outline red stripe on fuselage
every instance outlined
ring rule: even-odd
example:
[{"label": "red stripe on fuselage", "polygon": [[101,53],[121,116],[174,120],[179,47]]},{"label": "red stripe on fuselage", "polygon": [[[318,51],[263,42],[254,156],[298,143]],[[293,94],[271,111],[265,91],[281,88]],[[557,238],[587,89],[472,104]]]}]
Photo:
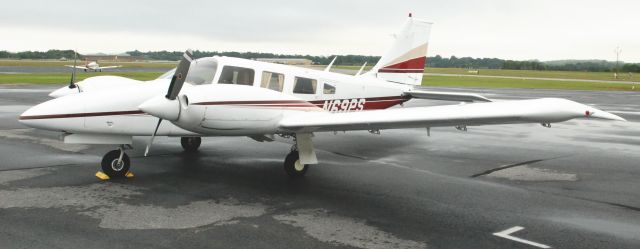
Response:
[{"label": "red stripe on fuselage", "polygon": [[306,101],[298,100],[266,100],[264,101],[225,101],[203,102],[193,104],[195,105],[204,105],[208,106],[221,105],[232,105],[245,106],[268,107],[316,107],[316,106]]},{"label": "red stripe on fuselage", "polygon": [[[331,100],[320,100],[308,102],[300,100],[268,101],[225,101],[194,103],[194,105],[233,105],[257,107],[280,108],[284,107],[289,108],[322,108],[325,102],[326,101],[335,101],[339,99],[329,99]],[[146,113],[139,111],[116,111],[112,112],[103,112],[83,113],[61,114],[42,115],[20,116],[18,120],[58,119],[65,118],[75,118],[90,117],[107,116],[130,115],[146,115]],[[365,98],[366,100],[364,107],[365,110],[385,109],[408,101],[411,98],[400,96],[394,96],[390,97],[383,97]]]}]

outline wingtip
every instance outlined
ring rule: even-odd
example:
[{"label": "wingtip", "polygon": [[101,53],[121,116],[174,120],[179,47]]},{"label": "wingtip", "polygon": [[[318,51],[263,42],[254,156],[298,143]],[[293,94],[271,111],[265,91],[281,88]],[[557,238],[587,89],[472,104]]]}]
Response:
[{"label": "wingtip", "polygon": [[594,118],[607,120],[620,121],[626,122],[627,120],[617,115],[608,112],[602,111],[598,111],[600,112],[595,112],[590,115],[589,117]]}]

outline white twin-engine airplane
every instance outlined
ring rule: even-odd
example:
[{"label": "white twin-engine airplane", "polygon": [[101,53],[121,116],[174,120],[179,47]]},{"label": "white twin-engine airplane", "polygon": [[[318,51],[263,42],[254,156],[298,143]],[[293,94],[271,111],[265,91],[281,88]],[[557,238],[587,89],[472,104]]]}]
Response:
[{"label": "white twin-engine airplane", "polygon": [[[130,159],[124,151],[132,144],[133,136],[151,136],[145,156],[155,136],[182,137],[181,144],[186,151],[195,151],[200,147],[201,137],[230,136],[247,136],[261,142],[273,140],[275,135],[293,139],[294,145],[284,161],[284,170],[292,177],[302,177],[311,165],[318,163],[312,141],[315,133],[358,130],[365,130],[376,133],[383,129],[422,128],[449,126],[463,129],[467,126],[526,123],[539,123],[550,128],[550,123],[561,122],[576,118],[591,118],[625,121],[621,117],[570,100],[553,98],[495,102],[475,94],[424,91],[413,87],[421,85],[424,70],[431,23],[410,17],[397,37],[394,45],[368,73],[353,76],[290,66],[226,57],[213,57],[194,60],[190,51],[185,53],[177,68],[152,81],[142,82],[125,78],[109,76],[94,77],[55,91],[50,95],[56,98],[32,107],[19,117],[20,122],[29,127],[62,132],[64,143],[99,144],[118,144],[118,149],[107,153],[102,159],[102,171],[111,177],[123,177],[130,169]],[[414,98],[446,100],[461,102],[483,102],[428,107],[392,108]]]},{"label": "white twin-engine airplane", "polygon": [[84,70],[85,72],[89,71],[98,72],[102,72],[102,70],[107,69],[119,68],[123,66],[105,66],[101,67],[98,63],[97,61],[86,61],[84,66],[70,65],[66,65],[64,66],[76,69]]}]

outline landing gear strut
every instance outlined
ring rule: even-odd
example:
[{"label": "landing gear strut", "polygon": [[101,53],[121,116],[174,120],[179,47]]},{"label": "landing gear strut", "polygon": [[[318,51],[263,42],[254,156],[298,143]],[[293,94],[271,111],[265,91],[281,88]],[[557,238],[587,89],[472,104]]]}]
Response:
[{"label": "landing gear strut", "polygon": [[299,178],[304,177],[310,165],[302,164],[299,158],[299,154],[297,150],[292,150],[286,157],[284,164],[284,169],[288,175],[292,178]]},{"label": "landing gear strut", "polygon": [[197,152],[201,144],[201,138],[199,137],[182,137],[181,140],[181,144],[183,148],[186,152]]},{"label": "landing gear strut", "polygon": [[124,178],[129,171],[130,165],[130,160],[128,155],[124,151],[124,147],[121,147],[117,150],[111,151],[104,155],[101,163],[102,171],[108,176],[113,179],[116,178]]}]

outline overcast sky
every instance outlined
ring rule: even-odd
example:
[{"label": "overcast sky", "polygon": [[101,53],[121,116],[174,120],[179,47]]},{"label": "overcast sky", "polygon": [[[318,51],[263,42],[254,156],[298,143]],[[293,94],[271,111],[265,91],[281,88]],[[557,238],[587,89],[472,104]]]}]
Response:
[{"label": "overcast sky", "polygon": [[183,50],[187,48],[211,51],[251,51],[296,54],[326,55],[339,54],[381,55],[389,45],[410,11],[415,16],[434,21],[429,50],[429,55],[487,57],[522,60],[527,59],[553,60],[560,59],[600,59],[615,60],[614,49],[619,45],[622,49],[621,61],[640,62],[640,1],[636,0],[420,0],[318,0],[314,1],[294,0],[262,1],[236,0],[219,1],[175,0],[170,1],[146,0],[73,1],[69,0],[21,0],[4,2],[0,18],[0,50],[18,51],[77,48],[81,53],[105,52],[116,53],[137,49],[142,51],[155,50]]}]

